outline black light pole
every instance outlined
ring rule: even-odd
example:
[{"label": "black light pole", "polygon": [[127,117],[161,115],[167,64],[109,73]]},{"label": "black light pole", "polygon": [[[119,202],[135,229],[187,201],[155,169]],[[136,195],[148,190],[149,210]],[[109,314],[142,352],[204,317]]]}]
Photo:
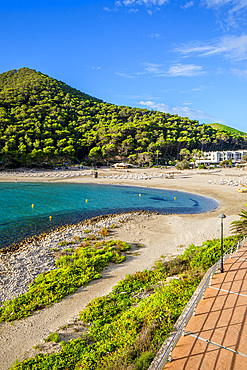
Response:
[{"label": "black light pole", "polygon": [[227,217],[223,214],[221,214],[218,216],[221,220],[221,273],[223,273],[224,272],[223,267],[223,219]]}]

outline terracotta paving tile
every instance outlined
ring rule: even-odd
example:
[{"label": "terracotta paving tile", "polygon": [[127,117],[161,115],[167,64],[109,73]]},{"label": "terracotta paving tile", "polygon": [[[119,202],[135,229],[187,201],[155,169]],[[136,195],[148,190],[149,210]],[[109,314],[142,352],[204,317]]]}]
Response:
[{"label": "terracotta paving tile", "polygon": [[193,343],[190,339],[191,337],[183,337],[184,341],[182,344],[182,348],[187,348],[187,351],[178,348],[176,351],[174,349],[172,356],[172,362],[165,365],[165,369],[174,370],[192,370],[196,369],[205,370],[211,369],[218,370],[230,370],[234,369],[241,370],[247,370],[247,359],[228,350],[220,348],[212,344],[208,344],[204,342],[195,339]]},{"label": "terracotta paving tile", "polygon": [[[192,316],[186,327],[186,335],[180,338],[172,353],[172,362],[166,364],[165,369],[169,369],[180,370],[185,369],[192,370],[196,369],[205,370],[211,369],[222,370],[247,370],[247,248],[241,248],[238,253],[232,255],[239,258],[228,258],[224,264],[224,273],[220,273],[220,270],[213,276],[211,287],[207,288],[204,295],[204,299],[200,301],[196,309],[195,316]],[[206,342],[206,340],[207,340],[213,343]],[[219,346],[228,347],[223,348]],[[231,351],[240,352],[235,353]]]},{"label": "terracotta paving tile", "polygon": [[[184,336],[181,341],[181,346],[174,349],[172,356],[173,362],[166,364],[165,369],[174,370],[192,370],[196,369],[205,370],[211,369],[224,370],[224,369],[229,370],[233,369],[233,365],[235,361],[235,357],[239,356],[234,354],[234,353],[211,344],[206,343],[196,339],[189,336]],[[238,366],[238,370],[241,369],[246,370],[247,366],[247,358],[239,364],[243,367]]]}]

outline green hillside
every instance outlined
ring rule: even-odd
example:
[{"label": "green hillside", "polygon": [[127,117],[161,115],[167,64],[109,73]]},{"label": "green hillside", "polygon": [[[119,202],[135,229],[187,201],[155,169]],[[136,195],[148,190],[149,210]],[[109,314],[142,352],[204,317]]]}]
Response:
[{"label": "green hillside", "polygon": [[247,134],[247,133],[240,131],[236,129],[232,128],[228,126],[217,123],[213,123],[208,125],[210,126],[216,130],[221,131],[223,131],[233,135],[244,136],[246,136]]},{"label": "green hillside", "polygon": [[16,101],[16,104],[24,103],[22,104],[28,103],[30,99],[35,101],[35,96],[41,96],[49,98],[54,98],[58,94],[62,97],[66,93],[77,97],[85,100],[90,99],[90,100],[100,102],[101,100],[95,98],[69,86],[62,82],[54,79],[41,73],[31,69],[26,68],[22,68],[18,70],[13,70],[0,74],[0,93],[1,98],[4,98],[6,106],[8,103],[13,104],[13,101]]},{"label": "green hillside", "polygon": [[52,165],[59,162],[107,163],[119,160],[129,161],[136,164],[154,163],[158,153],[160,163],[178,158],[181,148],[208,150],[238,149],[247,146],[246,138],[218,131],[208,125],[199,125],[197,121],[161,112],[115,105],[106,103],[72,88],[64,83],[27,68],[22,68],[17,71],[13,70],[0,75],[0,160],[2,168],[24,165],[29,166]]}]

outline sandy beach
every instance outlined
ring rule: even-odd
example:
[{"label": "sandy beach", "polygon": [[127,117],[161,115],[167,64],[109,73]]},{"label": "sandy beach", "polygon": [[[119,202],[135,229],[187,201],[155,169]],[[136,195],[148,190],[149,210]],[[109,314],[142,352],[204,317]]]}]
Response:
[{"label": "sandy beach", "polygon": [[[110,184],[149,187],[178,190],[194,193],[215,199],[220,206],[212,212],[190,215],[138,215],[131,217],[129,221],[121,223],[114,231],[114,238],[120,239],[129,243],[143,243],[138,255],[129,255],[124,263],[116,267],[111,266],[103,272],[103,279],[93,282],[88,286],[81,288],[74,294],[44,310],[38,312],[24,320],[0,324],[0,342],[1,360],[0,369],[4,370],[10,367],[16,359],[22,360],[29,353],[33,353],[32,347],[38,343],[49,334],[77,317],[78,313],[95,297],[107,294],[111,291],[112,286],[129,274],[139,270],[152,267],[154,263],[161,255],[169,257],[182,253],[185,247],[192,243],[200,245],[205,239],[220,238],[220,223],[219,214],[223,213],[227,216],[224,222],[224,236],[230,235],[230,225],[232,221],[238,219],[238,215],[247,202],[247,193],[238,193],[239,182],[246,183],[247,177],[247,172],[234,168],[218,170],[193,170],[180,172],[172,169],[139,169],[121,170],[99,169],[97,179],[93,177],[90,170],[68,171],[62,173],[58,171],[1,173],[0,181],[53,181]],[[174,178],[169,178],[168,173],[174,172]]]}]

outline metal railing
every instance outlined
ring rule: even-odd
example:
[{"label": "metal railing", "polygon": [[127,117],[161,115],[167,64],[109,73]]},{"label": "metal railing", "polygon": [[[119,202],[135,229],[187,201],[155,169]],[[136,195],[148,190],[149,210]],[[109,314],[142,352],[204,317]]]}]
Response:
[{"label": "metal railing", "polygon": [[[181,336],[184,336],[185,332],[185,328],[191,317],[195,314],[196,308],[200,300],[204,298],[204,294],[207,287],[211,285],[211,283],[213,276],[217,270],[219,266],[221,261],[221,256],[218,261],[209,269],[191,299],[189,303],[191,303],[190,307],[185,315],[182,320],[178,319],[177,324],[175,324],[176,331],[172,335],[161,358],[158,362],[156,366],[154,364],[155,358],[149,369],[162,370],[167,362],[170,362],[172,359],[172,352],[178,341]],[[247,239],[247,235],[244,238],[236,243],[223,254],[223,261],[232,256],[233,252],[237,252],[240,247],[244,245]],[[188,306],[187,305],[184,312]]]}]

